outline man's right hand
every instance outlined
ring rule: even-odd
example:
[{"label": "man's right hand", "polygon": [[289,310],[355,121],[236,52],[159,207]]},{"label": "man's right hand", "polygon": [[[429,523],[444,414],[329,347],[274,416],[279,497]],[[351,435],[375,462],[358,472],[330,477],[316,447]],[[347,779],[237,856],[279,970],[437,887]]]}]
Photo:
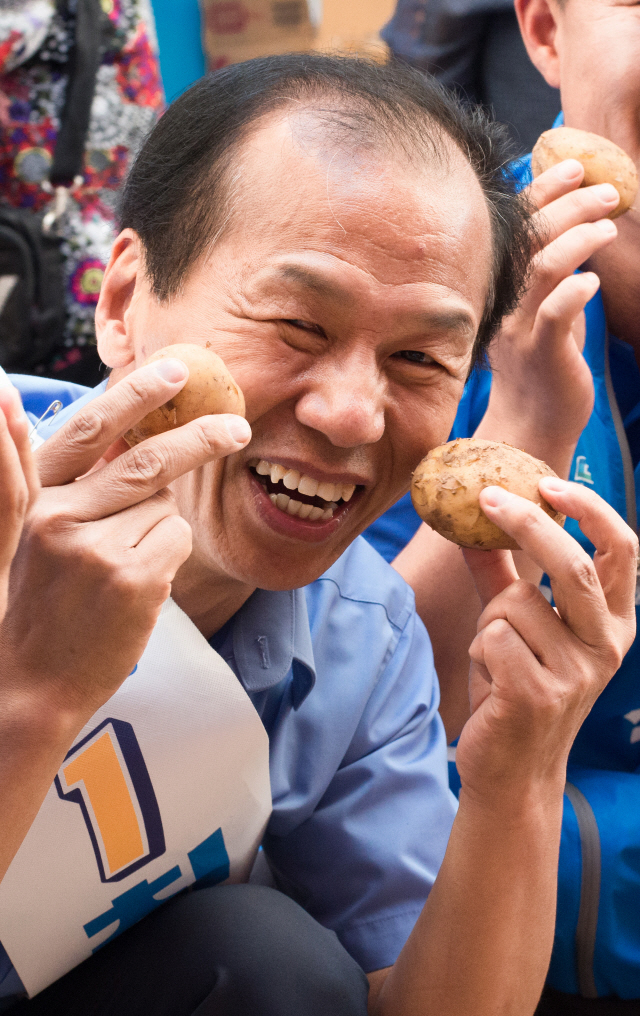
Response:
[{"label": "man's right hand", "polygon": [[163,360],[136,370],[76,413],[36,454],[43,489],[27,515],[23,535],[12,567],[9,609],[0,630],[1,700],[29,700],[32,709],[65,714],[77,730],[118,688],[141,657],[177,570],[191,553],[191,528],[179,515],[168,485],[178,476],[245,446],[250,437],[250,426],[238,416],[205,416],[174,431],[159,435],[114,457],[114,445],[135,422],[176,394],[185,384],[188,370],[180,360]]},{"label": "man's right hand", "polygon": [[619,667],[636,636],[635,594],[639,539],[618,513],[591,489],[553,477],[543,477],[539,484],[541,492],[555,510],[575,520],[596,550],[593,560],[572,536],[548,517],[538,505],[498,487],[487,487],[480,493],[480,505],[488,518],[515,539],[521,548],[549,576],[556,607],[552,607],[537,587],[519,578],[508,551],[463,551],[483,607],[476,636],[470,648],[469,688],[472,714],[460,736],[456,759],[463,787],[493,807],[502,793],[511,803],[526,800],[526,788],[556,785],[559,803],[566,776],[567,759],[577,733],[593,705]]}]

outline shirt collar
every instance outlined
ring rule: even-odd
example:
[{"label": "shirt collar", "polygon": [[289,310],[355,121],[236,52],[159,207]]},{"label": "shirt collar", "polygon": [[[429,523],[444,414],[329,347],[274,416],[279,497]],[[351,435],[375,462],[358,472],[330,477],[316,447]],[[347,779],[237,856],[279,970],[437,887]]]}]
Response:
[{"label": "shirt collar", "polygon": [[313,688],[316,679],[315,664],[305,595],[303,589],[272,591],[257,589],[233,618],[233,650],[238,676],[248,693],[255,693],[267,690],[281,682],[292,668],[293,674],[293,705],[298,708]]}]

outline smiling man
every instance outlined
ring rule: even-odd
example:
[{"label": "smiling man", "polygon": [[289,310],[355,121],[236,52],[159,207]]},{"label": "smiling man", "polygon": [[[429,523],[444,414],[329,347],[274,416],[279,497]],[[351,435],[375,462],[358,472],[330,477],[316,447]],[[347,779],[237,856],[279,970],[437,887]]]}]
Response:
[{"label": "smiling man", "polygon": [[[543,983],[553,936],[555,884],[566,760],[576,730],[632,640],[636,538],[613,510],[588,490],[547,479],[543,493],[555,507],[576,518],[600,552],[595,562],[536,506],[493,487],[483,493],[483,507],[551,577],[559,613],[515,573],[509,553],[469,556],[486,609],[471,654],[472,714],[457,749],[463,787],[458,814],[447,784],[446,751],[430,645],[407,586],[358,535],[407,489],[411,471],[430,448],[447,438],[471,364],[517,297],[531,247],[527,216],[503,174],[500,137],[412,71],[322,57],[292,56],[243,64],[201,81],[172,106],[148,139],[128,182],[118,239],[106,274],[96,318],[101,355],[113,370],[109,382],[62,411],[37,454],[42,485],[12,569],[9,611],[2,632],[0,791],[3,813],[0,936],[5,950],[2,993],[15,1014],[384,1014],[533,1014]],[[221,354],[245,394],[249,425],[236,417],[207,417],[129,450],[121,437],[134,422],[181,390],[187,369],[176,359],[140,367],[153,350],[187,339]],[[555,305],[556,326],[569,330],[595,283],[565,278]],[[245,881],[260,840],[277,888],[215,883]],[[270,795],[265,812],[261,766],[269,763]],[[589,224],[594,246],[606,235]]]}]

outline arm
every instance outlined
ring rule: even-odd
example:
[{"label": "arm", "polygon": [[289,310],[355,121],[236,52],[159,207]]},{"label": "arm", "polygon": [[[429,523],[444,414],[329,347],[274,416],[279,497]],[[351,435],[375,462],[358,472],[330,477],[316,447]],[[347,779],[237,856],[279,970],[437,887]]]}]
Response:
[{"label": "arm", "polygon": [[177,393],[187,380],[187,369],[180,361],[166,360],[137,370],[82,409],[36,453],[42,489],[28,513],[22,538],[12,565],[9,605],[0,633],[0,869],[1,879],[27,832],[72,741],[95,711],[114,694],[141,657],[177,570],[191,552],[190,526],[181,518],[167,486],[175,477],[245,446],[251,433],[246,425],[246,440],[236,441],[226,428],[227,416],[203,417],[173,432],[157,436],[130,450],[120,438],[134,423]]},{"label": "arm", "polygon": [[375,975],[370,1012],[375,1016],[452,1016],[471,1011],[476,1016],[532,1016],[544,983],[552,946],[563,792],[568,754],[577,731],[633,640],[635,629],[634,594],[638,539],[614,511],[591,491],[559,480],[545,479],[539,486],[554,507],[577,520],[597,549],[594,561],[536,506],[498,488],[486,488],[481,497],[484,512],[518,541],[533,561],[550,575],[557,613],[534,586],[519,579],[508,554],[466,552],[484,608],[470,652],[471,716],[460,737],[457,760],[462,783],[460,806],[441,870],[420,918],[393,968]]},{"label": "arm", "polygon": [[[602,217],[615,205],[618,196],[595,188],[576,189],[584,174],[578,163],[570,160],[541,175],[530,187],[531,200],[542,210],[536,214],[537,233],[547,241],[533,263],[529,286],[516,311],[506,320],[491,349],[492,385],[488,408],[475,434],[482,438],[510,442],[546,462],[561,476],[567,478],[577,441],[590,416],[593,404],[593,385],[590,372],[581,352],[584,342],[584,306],[597,290],[598,280],[592,273],[573,275],[593,252],[604,247],[616,237],[615,226]],[[468,715],[468,648],[474,636],[481,606],[459,549],[423,525],[393,564],[415,591],[417,609],[430,634],[442,693],[441,710],[449,742],[457,737]],[[541,570],[521,553],[516,556],[519,575],[537,584]],[[575,167],[576,175],[563,179],[560,170]]]}]

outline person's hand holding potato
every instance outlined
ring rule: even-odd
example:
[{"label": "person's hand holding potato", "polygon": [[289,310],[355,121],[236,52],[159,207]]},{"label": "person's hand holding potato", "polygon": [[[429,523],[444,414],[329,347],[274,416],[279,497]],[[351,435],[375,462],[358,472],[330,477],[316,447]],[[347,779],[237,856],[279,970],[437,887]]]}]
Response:
[{"label": "person's hand holding potato", "polygon": [[[530,931],[540,912],[554,914],[557,889],[557,870],[567,758],[577,731],[633,641],[635,630],[634,596],[638,542],[634,533],[610,506],[586,487],[549,476],[540,479],[540,493],[558,516],[573,516],[597,549],[593,562],[577,542],[537,504],[497,486],[484,487],[478,498],[483,514],[550,575],[557,613],[534,585],[518,578],[510,550],[464,550],[482,604],[477,633],[470,647],[471,665],[469,676],[470,712],[456,748],[456,764],[461,779],[460,806],[437,879],[405,950],[390,974],[384,990],[400,986],[403,975],[411,985],[412,969],[440,969],[458,947],[460,931],[455,923],[443,932],[432,915],[464,914],[465,926],[485,928],[477,948],[465,950],[463,962],[475,977],[473,992],[460,977],[446,995],[423,998],[421,1012],[491,1012],[495,957],[499,957],[501,985],[507,986],[506,997],[519,1000],[514,1012],[534,1012],[553,945],[554,921],[539,922],[533,938]],[[417,992],[408,990],[395,1012],[408,1012]],[[522,922],[521,899],[535,901]],[[526,949],[530,962],[523,971],[522,952]]]},{"label": "person's hand holding potato", "polygon": [[[537,175],[527,190],[539,239],[539,249],[532,262],[528,287],[515,311],[506,318],[490,349],[492,380],[489,404],[474,436],[490,441],[509,443],[542,460],[561,477],[568,477],[577,441],[592,412],[594,392],[591,372],[582,355],[585,333],[583,308],[597,290],[600,280],[591,272],[574,273],[598,251],[614,241],[618,231],[609,217],[621,203],[617,188],[609,182],[585,186],[585,170],[580,160],[563,159]],[[417,610],[430,632],[441,688],[441,711],[450,741],[458,736],[469,713],[468,686],[468,648],[473,639],[481,605],[459,551],[428,526],[423,524],[393,564],[415,591]],[[537,584],[542,573],[537,562],[517,553],[517,565],[521,575]]]},{"label": "person's hand holding potato", "polygon": [[[12,565],[9,605],[0,633],[0,782],[6,791],[3,797],[4,830],[0,840],[0,879],[25,835],[72,740],[95,711],[116,692],[142,655],[176,573],[191,552],[191,528],[180,515],[168,486],[179,475],[240,450],[252,435],[247,420],[234,414],[206,415],[129,448],[122,437],[148,415],[178,395],[189,375],[183,361],[168,357],[140,367],[81,409],[35,453],[42,489],[27,512],[23,533]],[[25,715],[39,728],[25,736]],[[12,786],[20,788],[13,801]]]},{"label": "person's hand holding potato", "polygon": [[[181,392],[189,373],[182,360],[166,357],[137,369],[78,412],[35,453],[42,489],[28,516],[13,567],[10,605],[0,638],[5,660],[13,659],[16,674],[26,667],[32,678],[39,673],[44,693],[63,700],[73,697],[74,709],[88,717],[113,694],[141,656],[178,569],[191,552],[190,526],[180,517],[168,484],[184,473],[245,446],[250,436],[249,424],[237,415],[203,415],[176,429],[150,437],[142,444],[130,449],[121,438],[145,416]],[[67,655],[67,646],[75,645],[78,665],[70,665]],[[34,617],[31,606],[36,593],[41,608]]]},{"label": "person's hand holding potato", "polygon": [[567,476],[577,441],[587,423],[593,406],[593,383],[589,369],[583,358],[584,328],[583,308],[599,288],[599,279],[592,272],[573,273],[596,252],[613,241],[618,233],[609,216],[619,203],[619,194],[611,182],[583,188],[584,168],[576,159],[560,162],[536,177],[528,189],[528,198],[538,210],[534,216],[541,247],[532,264],[528,288],[514,313],[506,319],[491,348],[492,386],[488,408],[475,436],[496,440],[506,440],[548,463],[560,475]]},{"label": "person's hand holding potato", "polygon": [[455,759],[464,786],[474,793],[479,778],[498,795],[539,770],[541,777],[552,773],[562,786],[569,750],[582,723],[634,640],[636,625],[634,602],[638,548],[637,536],[611,506],[587,487],[548,475],[539,480],[540,493],[556,512],[577,520],[581,529],[596,548],[594,559],[538,505],[496,486],[484,488],[479,497],[484,514],[511,538],[549,577],[556,607],[551,606],[536,586],[519,578],[509,551],[463,550],[483,607],[469,652],[471,663],[469,682],[471,716],[463,730]]}]

